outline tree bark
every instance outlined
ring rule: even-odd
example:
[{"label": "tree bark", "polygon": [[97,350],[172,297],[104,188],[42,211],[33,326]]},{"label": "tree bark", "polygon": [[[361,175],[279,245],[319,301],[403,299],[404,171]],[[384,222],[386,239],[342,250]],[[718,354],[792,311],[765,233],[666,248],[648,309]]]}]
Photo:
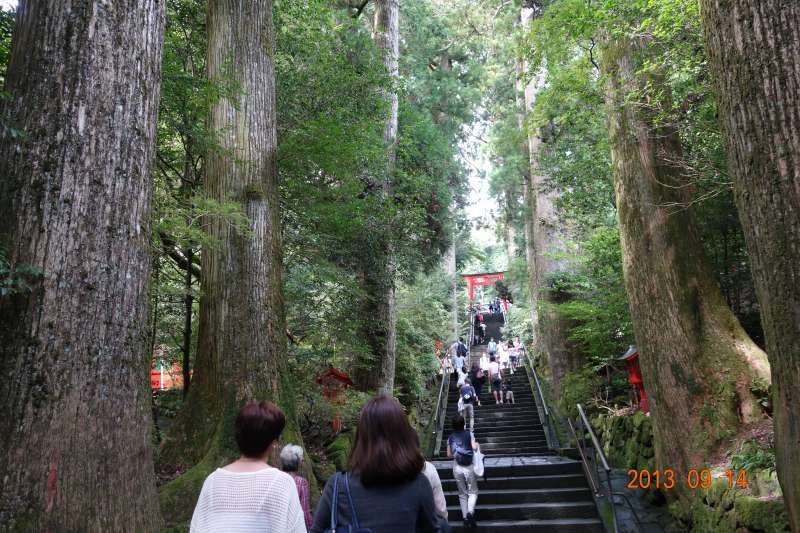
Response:
[{"label": "tree bark", "polygon": [[[190,389],[191,371],[192,325],[192,321],[194,298],[192,293],[193,287],[193,278],[192,271],[187,269],[184,274],[184,326],[182,348],[182,366],[183,386],[182,391],[185,399]],[[193,254],[193,250],[188,246],[184,252],[188,263],[191,264]]]},{"label": "tree bark", "polygon": [[[381,241],[370,247],[376,253],[366,261],[360,277],[365,295],[361,307],[362,335],[368,346],[370,353],[359,362],[355,374],[355,381],[361,390],[377,390],[382,394],[392,395],[394,389],[396,354],[396,265],[394,237],[388,227],[374,238]],[[382,53],[384,64],[393,83],[399,79],[399,0],[376,0],[373,27],[373,40]],[[384,131],[384,140],[387,155],[385,173],[380,186],[384,202],[391,202],[391,194],[395,169],[399,103],[396,87],[392,87],[384,94],[390,107]]]},{"label": "tree bark", "polygon": [[[559,193],[543,174],[539,162],[544,143],[537,130],[528,125],[528,146],[530,162],[530,174],[526,184],[526,202],[527,232],[530,239],[530,247],[528,261],[532,307],[536,307],[534,327],[534,350],[544,361],[551,374],[554,390],[558,393],[561,381],[567,373],[579,368],[580,360],[575,351],[570,349],[567,337],[569,325],[554,306],[564,299],[564,295],[558,294],[552,290],[552,279],[560,273],[569,270],[569,265],[563,256],[567,250],[568,230],[557,211],[556,203]],[[537,95],[543,86],[543,73],[537,72],[525,87],[524,96],[526,114],[533,110]],[[528,28],[531,21],[542,9],[535,6],[522,8],[522,28]]]},{"label": "tree bark", "polygon": [[445,260],[445,272],[449,279],[451,303],[452,308],[451,312],[452,316],[452,340],[454,341],[458,339],[460,335],[460,327],[458,301],[458,278],[457,265],[456,242],[456,231],[454,227],[452,238],[453,241],[448,248]]},{"label": "tree bark", "polygon": [[11,97],[2,101],[2,122],[24,132],[21,138],[0,127],[0,245],[6,249],[12,269],[27,276],[28,288],[0,297],[0,497],[0,531],[157,531],[160,525],[152,460],[148,338],[148,285],[151,272],[149,248],[152,181],[150,172],[155,143],[164,19],[164,3],[153,0],[106,2],[80,0],[69,3],[22,0],[18,8],[12,55],[5,86]]},{"label": "tree bark", "polygon": [[[692,210],[688,181],[674,162],[682,159],[680,139],[675,128],[655,121],[660,110],[670,108],[668,86],[658,74],[638,75],[637,64],[648,45],[643,40],[633,41],[623,38],[607,42],[603,51],[602,69],[607,81],[607,107],[625,280],[636,338],[639,345],[641,367],[653,418],[657,466],[683,472],[703,464],[716,445],[735,434],[742,424],[761,416],[749,390],[755,378],[769,380],[769,368],[765,355],[746,335],[725,301],[705,257]],[[644,87],[649,87],[661,97],[651,97]]]},{"label": "tree bark", "polygon": [[786,1],[704,0],[700,2],[710,63],[716,82],[720,112],[737,203],[749,253],[772,372],[775,439],[778,474],[793,531],[800,531],[800,133],[800,3]]},{"label": "tree bark", "polygon": [[[392,395],[394,390],[396,355],[396,300],[395,287],[396,267],[392,233],[387,235],[386,281],[382,291],[386,299],[380,303],[381,315],[386,326],[386,347],[380,365],[380,380],[378,384],[378,393]],[[382,50],[384,64],[393,82],[399,81],[399,0],[377,0],[373,26],[373,38],[378,48]],[[399,102],[396,87],[392,87],[386,96],[390,103],[390,112],[384,131],[384,141],[387,151],[387,163],[386,174],[383,181],[383,194],[386,202],[391,201],[392,188],[396,157],[399,110]]]},{"label": "tree bark", "polygon": [[[522,181],[522,199],[524,208],[523,217],[523,228],[525,240],[525,255],[527,270],[527,284],[530,302],[530,317],[533,331],[536,331],[536,324],[538,324],[538,315],[535,296],[536,289],[532,272],[535,262],[535,254],[533,242],[533,218],[528,211],[531,197],[533,193],[530,177],[530,164],[523,170]],[[515,85],[515,91],[518,125],[521,131],[525,130],[525,120],[526,112],[524,76],[527,69],[527,64],[522,57],[518,56],[515,63],[516,76]],[[520,148],[525,157],[530,158],[527,135],[524,135]]]},{"label": "tree bark", "polygon": [[207,70],[209,78],[234,83],[239,90],[212,103],[208,123],[220,146],[206,154],[204,193],[215,201],[238,201],[247,217],[249,227],[244,231],[220,218],[209,218],[203,222],[212,244],[203,249],[198,348],[190,392],[184,409],[168,435],[163,454],[165,462],[198,463],[188,472],[162,490],[162,508],[171,512],[170,521],[187,520],[206,474],[238,453],[233,437],[233,419],[245,401],[269,399],[279,404],[287,415],[287,427],[282,437],[291,442],[303,442],[296,429],[291,388],[285,373],[286,335],[283,298],[281,236],[276,161],[276,114],[272,2],[261,0],[210,0],[206,25],[208,33]]},{"label": "tree bark", "polygon": [[506,190],[505,195],[503,221],[504,227],[506,250],[509,268],[516,257],[516,231],[514,217],[513,213],[516,208],[516,196],[517,192],[512,193],[512,190]]}]

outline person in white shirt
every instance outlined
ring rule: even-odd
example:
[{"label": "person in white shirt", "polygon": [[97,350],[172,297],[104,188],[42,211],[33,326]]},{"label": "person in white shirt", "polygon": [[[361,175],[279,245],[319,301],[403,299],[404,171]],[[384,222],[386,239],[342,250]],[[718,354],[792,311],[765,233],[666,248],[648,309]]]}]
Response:
[{"label": "person in white shirt", "polygon": [[490,357],[489,370],[488,372],[493,396],[497,405],[502,403],[501,389],[502,387],[502,372],[499,364],[496,360],[494,356]]},{"label": "person in white shirt", "polygon": [[507,349],[505,344],[501,342],[498,347],[498,357],[501,368],[505,369],[509,369],[509,353]]},{"label": "person in white shirt", "polygon": [[491,338],[490,341],[487,346],[487,351],[490,357],[497,354],[497,350],[498,348],[494,338]]},{"label": "person in white shirt", "polygon": [[273,402],[250,402],[242,408],[235,421],[235,439],[242,455],[238,460],[211,473],[205,480],[191,520],[190,533],[306,533],[306,526],[295,482],[290,475],[268,465],[267,460],[285,425],[285,415]]},{"label": "person in white shirt", "polygon": [[423,473],[430,483],[433,491],[435,509],[437,514],[443,522],[446,522],[448,518],[448,514],[446,500],[443,491],[441,481],[436,468],[432,463],[426,461]]},{"label": "person in white shirt", "polygon": [[457,375],[457,385],[459,388],[463,385],[465,381],[468,376],[468,374],[464,372],[464,369],[463,364],[462,366],[458,366],[456,369]]}]

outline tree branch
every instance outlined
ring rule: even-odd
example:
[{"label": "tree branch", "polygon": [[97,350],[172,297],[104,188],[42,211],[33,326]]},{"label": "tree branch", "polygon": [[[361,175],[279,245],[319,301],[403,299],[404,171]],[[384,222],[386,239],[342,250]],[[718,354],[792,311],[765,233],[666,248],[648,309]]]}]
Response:
[{"label": "tree branch", "polygon": [[178,250],[175,239],[170,236],[163,231],[159,231],[159,235],[164,253],[170,257],[183,271],[191,270],[192,275],[199,281],[201,278],[201,270],[198,265],[192,262],[189,262],[185,256]]},{"label": "tree branch", "polygon": [[368,4],[370,0],[364,0],[353,15],[351,16],[355,19],[359,18],[365,8]]}]

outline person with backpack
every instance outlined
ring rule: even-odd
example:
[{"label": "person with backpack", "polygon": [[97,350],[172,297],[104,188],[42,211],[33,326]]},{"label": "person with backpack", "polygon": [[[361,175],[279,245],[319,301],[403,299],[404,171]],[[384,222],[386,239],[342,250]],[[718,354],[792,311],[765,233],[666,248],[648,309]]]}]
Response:
[{"label": "person with backpack", "polygon": [[437,515],[432,486],[425,474],[425,460],[420,449],[418,435],[411,426],[401,405],[393,398],[382,394],[368,401],[361,412],[356,430],[355,441],[348,463],[348,472],[337,472],[328,480],[315,513],[310,533],[327,533],[333,531],[350,531],[354,533],[439,533],[441,521]]},{"label": "person with backpack", "polygon": [[463,338],[459,338],[455,345],[455,353],[453,361],[454,370],[458,373],[459,369],[463,369],[467,362],[467,359],[469,355],[469,350],[464,343]]},{"label": "person with backpack", "polygon": [[477,362],[472,364],[470,372],[470,381],[474,388],[476,393],[477,406],[481,406],[481,397],[484,388],[486,377],[485,372]]},{"label": "person with backpack", "polygon": [[448,437],[447,456],[453,458],[453,474],[456,481],[460,506],[465,528],[476,528],[475,508],[478,496],[478,487],[477,476],[474,469],[475,452],[481,450],[471,431],[465,430],[465,419],[461,416],[456,416],[453,422],[454,432]]},{"label": "person with backpack", "polygon": [[501,389],[502,385],[502,372],[499,364],[494,356],[491,356],[489,366],[489,378],[490,380],[492,393],[497,405],[502,403]]},{"label": "person with backpack", "polygon": [[464,338],[459,338],[457,346],[457,353],[466,359],[469,355],[469,350],[464,342]]},{"label": "person with backpack", "polygon": [[464,418],[469,420],[470,431],[474,431],[474,405],[476,402],[476,392],[469,379],[470,378],[466,378],[464,383],[460,388],[460,400],[461,408],[459,412]]},{"label": "person with backpack", "polygon": [[493,337],[492,339],[491,337],[490,341],[487,346],[487,353],[488,353],[490,357],[495,356],[496,356],[497,352],[497,345]]}]

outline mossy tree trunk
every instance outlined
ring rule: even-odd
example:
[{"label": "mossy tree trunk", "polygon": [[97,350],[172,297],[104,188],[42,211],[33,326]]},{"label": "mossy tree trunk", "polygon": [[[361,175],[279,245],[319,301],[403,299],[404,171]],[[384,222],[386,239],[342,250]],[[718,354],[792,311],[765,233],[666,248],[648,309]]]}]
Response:
[{"label": "mossy tree trunk", "polygon": [[[452,327],[452,340],[457,340],[460,335],[460,326],[458,302],[458,283],[457,260],[457,252],[456,243],[457,233],[455,227],[452,232],[452,242],[448,248],[445,258],[445,271],[448,277],[450,291]],[[449,346],[450,342],[445,344]]]},{"label": "mossy tree trunk", "polygon": [[793,530],[800,531],[800,132],[800,3],[787,1],[703,0],[701,4],[708,53],[715,78],[736,200],[748,248],[772,372],[775,437],[777,469]]},{"label": "mossy tree trunk", "polygon": [[[532,218],[527,212],[532,192],[532,187],[530,181],[530,164],[523,166],[521,178],[521,195],[524,208],[523,217],[523,233],[525,241],[525,258],[528,271],[527,284],[530,300],[530,318],[533,326],[538,322],[538,314],[534,298],[535,288],[531,271],[534,265],[533,228]],[[525,131],[525,118],[526,112],[524,79],[526,70],[526,62],[522,56],[518,55],[515,60],[516,77],[515,82],[515,96],[517,124],[521,131]],[[520,149],[525,158],[530,158],[527,135],[522,135]]]},{"label": "mossy tree trunk", "polygon": [[269,399],[281,405],[289,422],[282,440],[303,443],[294,426],[293,400],[285,369],[286,340],[282,285],[281,237],[276,164],[276,126],[274,56],[274,37],[271,0],[211,0],[208,7],[207,25],[208,37],[207,66],[209,78],[237,87],[233,94],[224,95],[210,105],[209,125],[220,146],[206,154],[204,193],[216,202],[239,202],[247,218],[247,229],[215,216],[203,221],[212,243],[203,249],[198,349],[191,388],[186,402],[165,443],[162,461],[196,465],[188,472],[166,486],[162,492],[162,509],[171,511],[170,522],[187,519],[206,474],[238,455],[232,435],[233,418],[245,401]]},{"label": "mossy tree trunk", "polygon": [[504,192],[503,213],[503,228],[508,264],[510,266],[516,257],[516,242],[515,211],[517,208],[517,200],[519,192],[509,188]]},{"label": "mossy tree trunk", "polygon": [[[657,466],[681,472],[702,466],[717,443],[735,434],[742,424],[761,416],[749,390],[755,378],[769,380],[769,367],[764,353],[749,339],[727,305],[707,263],[691,207],[691,190],[686,178],[674,162],[681,160],[681,142],[674,127],[657,123],[655,117],[670,105],[667,85],[655,72],[645,76],[637,72],[637,62],[646,50],[646,41],[620,38],[605,44],[602,67],[607,83],[607,108],[625,281],[636,338],[639,345],[641,366],[653,418]],[[659,97],[653,97],[645,89],[646,85]]]},{"label": "mossy tree trunk", "polygon": [[[528,258],[529,286],[531,294],[531,305],[537,309],[534,313],[534,351],[542,357],[551,376],[557,394],[563,377],[580,366],[580,359],[570,347],[567,338],[569,324],[556,309],[555,305],[564,301],[569,295],[560,294],[553,290],[553,280],[571,268],[565,258],[569,238],[566,223],[560,219],[556,204],[560,192],[542,172],[540,164],[541,153],[544,148],[538,129],[527,123],[530,173],[525,183],[525,213],[529,243]],[[543,73],[537,72],[524,88],[525,113],[530,113],[535,106],[537,95],[543,86]],[[528,29],[531,20],[541,14],[543,8],[535,0],[522,7],[522,27]]]},{"label": "mossy tree trunk", "polygon": [[11,59],[2,104],[0,122],[23,132],[21,137],[0,126],[0,243],[12,267],[30,286],[0,298],[0,531],[157,531],[160,525],[152,460],[149,375],[148,286],[151,272],[150,245],[151,167],[155,144],[164,22],[164,3],[153,0],[106,2],[93,1],[41,2],[23,0],[19,5]]},{"label": "mossy tree trunk", "polygon": [[[380,393],[392,395],[394,390],[396,353],[396,250],[391,229],[391,221],[383,217],[376,217],[383,226],[373,234],[365,237],[367,241],[361,263],[359,278],[364,295],[360,306],[361,336],[370,352],[356,362],[355,379],[357,386],[364,391],[376,390]],[[399,80],[399,0],[376,0],[373,27],[373,40],[382,53],[384,65],[393,84]],[[396,87],[390,87],[385,94],[389,110],[384,130],[384,142],[386,149],[386,166],[378,188],[386,205],[391,201],[397,144],[399,101]]]}]

